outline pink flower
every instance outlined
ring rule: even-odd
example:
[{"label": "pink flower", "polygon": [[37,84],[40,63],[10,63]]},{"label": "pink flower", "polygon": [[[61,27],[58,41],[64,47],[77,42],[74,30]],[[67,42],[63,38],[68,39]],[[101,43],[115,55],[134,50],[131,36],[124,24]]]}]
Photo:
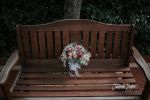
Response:
[{"label": "pink flower", "polygon": [[70,47],[66,49],[68,50],[66,51],[72,51],[72,48]]},{"label": "pink flower", "polygon": [[75,53],[73,56],[73,58],[77,58],[78,57]]},{"label": "pink flower", "polygon": [[70,52],[68,52],[68,56],[71,56],[71,58],[73,54]]}]

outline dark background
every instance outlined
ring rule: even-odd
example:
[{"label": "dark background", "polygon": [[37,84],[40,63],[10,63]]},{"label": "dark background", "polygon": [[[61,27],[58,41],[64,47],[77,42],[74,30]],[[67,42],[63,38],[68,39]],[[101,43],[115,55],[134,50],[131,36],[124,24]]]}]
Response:
[{"label": "dark background", "polygon": [[[12,51],[16,48],[17,48],[16,29],[16,24],[38,24],[45,23],[57,20],[63,19],[64,15],[64,1],[62,0],[1,0],[0,3],[1,6],[0,11],[0,58],[8,57]],[[135,44],[142,54],[149,55],[150,53],[150,0],[83,0],[82,4],[81,13],[81,19],[90,19],[103,22],[105,23],[126,24],[135,24],[136,26]]]}]

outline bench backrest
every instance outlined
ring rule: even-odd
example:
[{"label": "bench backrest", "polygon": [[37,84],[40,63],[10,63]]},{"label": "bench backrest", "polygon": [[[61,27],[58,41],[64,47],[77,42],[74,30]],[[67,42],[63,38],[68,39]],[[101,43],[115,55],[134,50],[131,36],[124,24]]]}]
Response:
[{"label": "bench backrest", "polygon": [[95,21],[87,20],[60,20],[62,21],[58,21],[46,24],[36,25],[18,25],[17,28],[18,35],[19,51],[20,57],[23,59],[54,59],[59,58],[60,55],[63,49],[68,43],[73,42],[78,42],[80,43],[91,52],[92,56],[92,59],[99,59],[100,62],[104,62],[108,64],[115,64],[116,61],[116,63],[127,64],[128,62],[129,57],[133,39],[134,29],[135,28],[131,28],[131,25],[117,25],[100,23]]}]

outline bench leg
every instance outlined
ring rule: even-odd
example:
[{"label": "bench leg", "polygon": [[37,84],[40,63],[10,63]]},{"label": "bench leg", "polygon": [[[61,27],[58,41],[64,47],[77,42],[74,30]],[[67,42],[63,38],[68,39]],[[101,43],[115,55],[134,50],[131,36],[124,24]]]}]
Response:
[{"label": "bench leg", "polygon": [[147,79],[144,89],[142,96],[142,100],[150,100],[150,83]]},{"label": "bench leg", "polygon": [[1,87],[3,94],[3,98],[1,99],[7,100],[11,100],[11,96],[9,90],[6,85],[5,86],[1,86]]},{"label": "bench leg", "polygon": [[12,70],[14,71],[10,72],[10,77],[8,77],[7,81],[5,83],[0,85],[0,100],[12,100],[11,93],[11,89],[15,79],[17,78],[15,77],[19,74],[20,70]]}]

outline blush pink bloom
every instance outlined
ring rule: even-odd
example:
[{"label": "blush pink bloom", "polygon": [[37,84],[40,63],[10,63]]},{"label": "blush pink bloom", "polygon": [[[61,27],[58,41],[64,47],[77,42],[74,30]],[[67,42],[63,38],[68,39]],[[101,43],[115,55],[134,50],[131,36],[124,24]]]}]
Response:
[{"label": "blush pink bloom", "polygon": [[77,58],[78,57],[75,53],[73,56],[73,58]]},{"label": "blush pink bloom", "polygon": [[66,49],[68,50],[66,51],[72,51],[72,48],[70,47]]},{"label": "blush pink bloom", "polygon": [[70,52],[69,51],[68,56],[71,56],[71,58],[73,54]]}]

